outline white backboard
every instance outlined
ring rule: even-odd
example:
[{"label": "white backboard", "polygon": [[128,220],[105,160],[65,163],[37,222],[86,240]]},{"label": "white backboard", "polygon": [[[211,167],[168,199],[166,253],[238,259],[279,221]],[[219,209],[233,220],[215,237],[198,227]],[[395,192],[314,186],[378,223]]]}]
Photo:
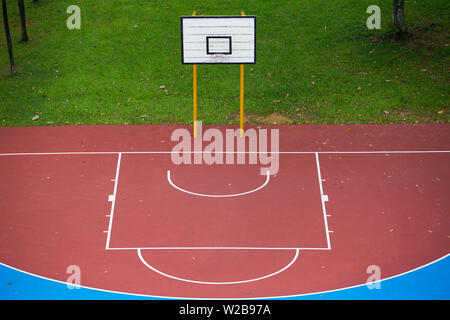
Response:
[{"label": "white backboard", "polygon": [[256,16],[182,16],[181,21],[182,63],[185,64],[252,64],[256,63]]}]

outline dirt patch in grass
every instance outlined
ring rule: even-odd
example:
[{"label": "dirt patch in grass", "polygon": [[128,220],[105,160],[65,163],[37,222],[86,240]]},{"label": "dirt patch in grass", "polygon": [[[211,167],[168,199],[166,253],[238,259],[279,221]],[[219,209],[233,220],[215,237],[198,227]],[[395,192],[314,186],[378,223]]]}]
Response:
[{"label": "dirt patch in grass", "polygon": [[273,113],[263,118],[263,123],[268,124],[288,124],[293,122],[295,120],[293,120],[286,116],[282,115],[278,113]]}]

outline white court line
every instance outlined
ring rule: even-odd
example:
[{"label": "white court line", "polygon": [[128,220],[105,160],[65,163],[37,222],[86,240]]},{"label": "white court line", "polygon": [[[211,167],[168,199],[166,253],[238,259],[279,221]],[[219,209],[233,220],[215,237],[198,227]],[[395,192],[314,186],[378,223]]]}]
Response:
[{"label": "white court line", "polygon": [[328,248],[331,249],[330,237],[329,234],[330,232],[328,228],[327,216],[326,212],[325,201],[328,201],[328,196],[324,195],[323,190],[321,174],[319,159],[318,153],[315,154],[315,155],[317,170],[319,186],[320,188],[321,200],[323,215],[324,222],[326,234]]},{"label": "white court line", "polygon": [[118,157],[117,164],[114,187],[114,192],[113,190],[111,209],[109,217],[110,217],[108,230],[107,233],[106,250],[110,249],[109,248],[111,233],[113,219],[115,204],[115,202],[117,194],[117,188],[118,184],[119,174],[121,159],[122,154],[120,153],[119,152]]},{"label": "white court line", "polygon": [[[450,153],[450,150],[418,150],[404,151],[387,150],[383,151],[303,151],[296,152],[294,151],[289,151],[285,152],[281,151],[273,152],[268,151],[266,152],[254,151],[256,152],[248,151],[214,151],[218,154],[260,154],[258,153],[271,154],[414,154],[437,153]],[[111,151],[99,152],[93,151],[91,152],[88,151],[84,152],[48,152],[26,153],[1,153],[0,156],[27,156],[50,155],[102,155],[125,154],[178,154],[181,152],[167,151]],[[210,154],[210,152],[198,151],[183,151],[187,154],[204,153]]]},{"label": "white court line", "polygon": [[[258,247],[241,247],[237,246],[207,247],[178,246],[152,247],[118,247],[112,248],[108,247],[107,250],[331,250],[328,228],[326,218],[326,212],[324,206],[322,180],[320,171],[320,167],[317,162],[315,163],[318,171],[318,175],[322,208],[324,216],[325,222],[325,232],[327,239],[327,247]],[[180,188],[171,182],[170,171],[169,169],[167,173],[167,178],[170,184],[175,188],[181,191],[196,195],[204,196],[219,197],[223,197],[241,195],[253,192],[258,190],[265,186],[269,182],[270,176],[269,170],[267,174],[266,182],[260,187],[248,192],[239,194],[229,195],[207,195],[190,192]],[[316,161],[318,160],[316,157]]]},{"label": "white court line", "polygon": [[108,247],[107,250],[332,250],[327,247],[319,247],[315,248],[311,247],[300,248],[296,247],[187,247],[189,246],[181,247],[182,246],[176,247],[171,247],[112,247]]},{"label": "white court line", "polygon": [[269,169],[266,173],[266,179],[264,183],[260,186],[259,187],[249,191],[241,193],[233,194],[217,195],[203,194],[191,192],[181,188],[176,185],[171,181],[170,170],[168,170],[167,173],[167,179],[170,184],[173,187],[185,193],[197,196],[208,197],[218,198],[239,196],[249,194],[257,191],[261,189],[267,185],[270,179],[270,174]]},{"label": "white court line", "polygon": [[294,258],[290,262],[290,263],[285,266],[281,269],[277,271],[267,275],[256,278],[245,280],[238,281],[222,282],[199,281],[186,279],[178,277],[173,276],[162,272],[152,266],[143,258],[141,253],[141,249],[137,249],[138,256],[143,264],[147,267],[153,271],[166,277],[185,282],[200,284],[224,285],[229,284],[238,284],[252,282],[260,280],[271,277],[288,269],[297,259],[299,254],[299,250],[295,248],[295,254]]}]

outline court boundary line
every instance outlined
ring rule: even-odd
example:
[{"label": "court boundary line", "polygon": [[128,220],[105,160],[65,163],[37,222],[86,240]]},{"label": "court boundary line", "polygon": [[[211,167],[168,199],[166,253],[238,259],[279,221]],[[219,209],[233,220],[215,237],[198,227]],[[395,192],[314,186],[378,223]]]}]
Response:
[{"label": "court boundary line", "polygon": [[320,192],[321,202],[322,207],[323,217],[325,228],[327,242],[327,246],[331,251],[330,232],[328,227],[328,223],[327,216],[325,202],[328,201],[328,196],[324,194],[322,181],[324,181],[322,178],[319,160],[319,156],[318,153],[315,153],[315,157],[317,170],[318,179]]},{"label": "court boundary line", "polygon": [[288,250],[286,251],[293,250],[332,250],[327,247],[315,247],[317,248],[311,247],[211,247],[191,247],[193,246],[179,247],[172,246],[170,247],[111,247],[107,248],[107,250],[166,250],[278,250]]},{"label": "court boundary line", "polygon": [[[258,154],[262,153],[267,154],[414,154],[437,153],[450,153],[450,150],[389,150],[379,151],[373,150],[375,151],[272,151],[263,152],[259,151],[215,151],[215,153],[220,154]],[[0,153],[0,156],[34,156],[43,155],[103,155],[126,154],[178,154],[181,152],[173,151],[83,151],[81,152],[22,152]],[[210,152],[200,151],[183,151],[184,153],[189,154],[203,153],[210,154]]]},{"label": "court boundary line", "polygon": [[112,198],[111,202],[111,208],[109,217],[109,221],[107,235],[106,245],[105,249],[108,250],[109,248],[110,241],[112,228],[114,212],[117,193],[117,191],[119,176],[120,167],[122,154],[120,152],[118,155],[116,171],[114,182],[114,186]]}]

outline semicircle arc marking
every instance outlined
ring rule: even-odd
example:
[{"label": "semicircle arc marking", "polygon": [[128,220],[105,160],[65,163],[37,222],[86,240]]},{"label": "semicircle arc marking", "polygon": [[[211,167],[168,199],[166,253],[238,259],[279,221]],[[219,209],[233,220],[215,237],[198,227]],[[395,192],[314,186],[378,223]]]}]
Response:
[{"label": "semicircle arc marking", "polygon": [[261,189],[267,185],[270,180],[270,174],[269,169],[266,174],[266,179],[264,183],[260,186],[252,190],[245,192],[233,194],[218,195],[206,194],[197,193],[186,190],[174,184],[171,179],[170,170],[168,170],[167,173],[167,179],[170,184],[171,185],[176,189],[178,190],[192,195],[206,197],[217,197],[215,198],[224,197],[231,197],[240,196],[252,193],[257,191]]},{"label": "semicircle arc marking", "polygon": [[141,249],[137,249],[138,256],[143,264],[150,269],[155,272],[166,277],[177,280],[191,283],[200,284],[222,285],[233,284],[238,284],[252,282],[268,278],[276,275],[284,271],[290,267],[297,259],[299,254],[299,249],[295,249],[295,255],[291,261],[287,265],[275,272],[259,277],[251,279],[238,281],[217,282],[205,281],[201,281],[186,279],[170,275],[163,272],[150,265],[142,256]]}]

